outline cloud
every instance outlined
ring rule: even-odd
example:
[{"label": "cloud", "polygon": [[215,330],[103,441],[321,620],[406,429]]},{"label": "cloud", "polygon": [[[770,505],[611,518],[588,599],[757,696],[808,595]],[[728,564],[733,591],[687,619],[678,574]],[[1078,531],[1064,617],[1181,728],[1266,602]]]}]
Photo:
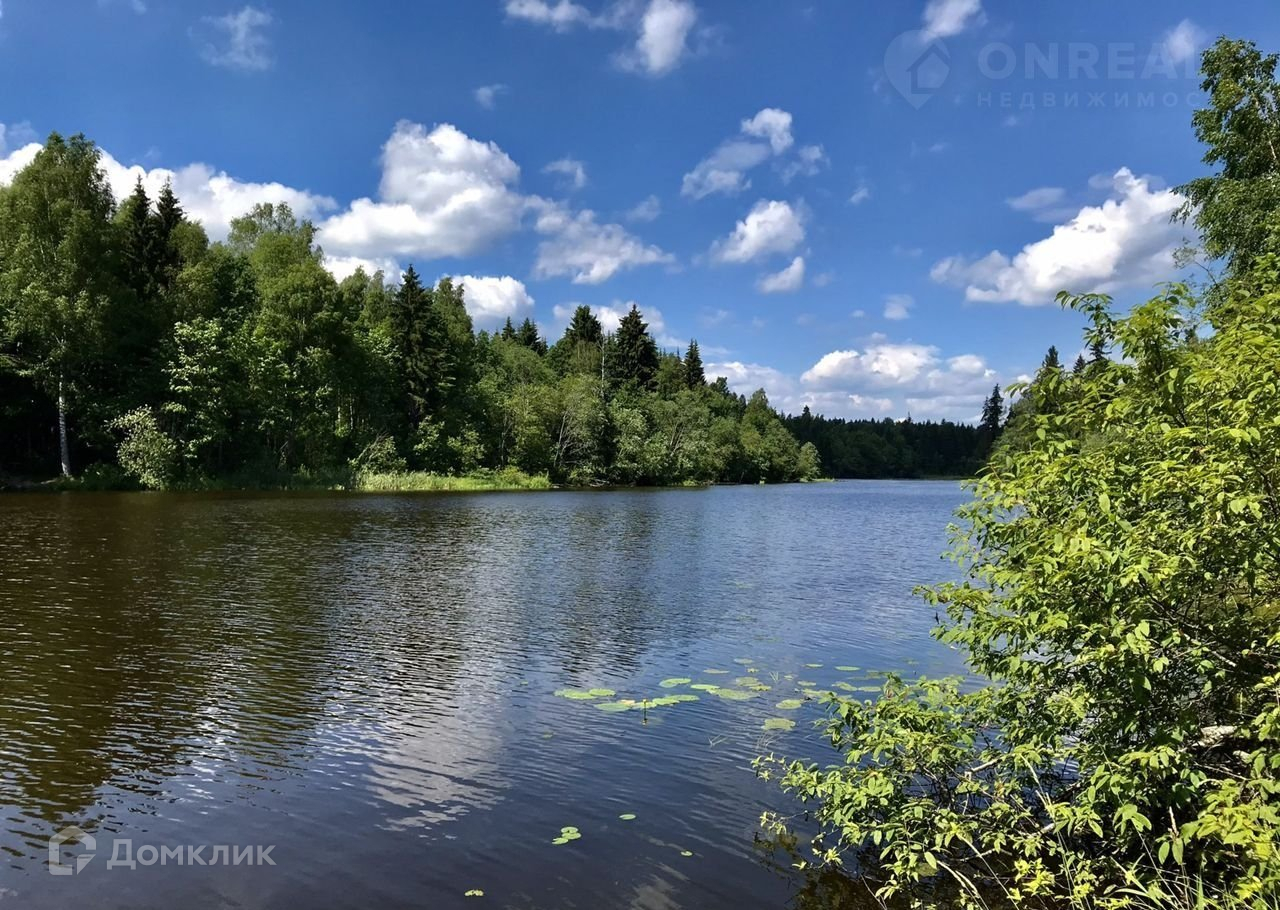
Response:
[{"label": "cloud", "polygon": [[858,186],[849,199],[850,204],[857,206],[870,199],[872,194],[868,185],[864,182]]},{"label": "cloud", "polygon": [[1045,187],[1031,190],[1019,196],[1010,198],[1005,201],[1012,208],[1018,211],[1036,211],[1061,202],[1066,194],[1065,189],[1058,187]]},{"label": "cloud", "polygon": [[1183,202],[1172,190],[1154,188],[1150,177],[1137,177],[1125,167],[1110,178],[1111,197],[1101,205],[1083,207],[1069,222],[1056,226],[1049,237],[1027,245],[1013,259],[997,250],[975,261],[954,255],[934,265],[930,275],[936,282],[964,288],[966,300],[977,302],[1015,302],[1030,306],[1051,303],[1059,291],[1111,293],[1123,288],[1153,284],[1173,271],[1174,252],[1182,242],[1180,228],[1170,218]]},{"label": "cloud", "polygon": [[651,195],[626,213],[626,219],[633,222],[651,222],[657,219],[662,214],[662,205],[660,199],[655,195]]},{"label": "cloud", "polygon": [[1181,64],[1195,57],[1204,47],[1208,39],[1208,34],[1190,19],[1184,19],[1163,35],[1160,45],[1160,53],[1172,63]]},{"label": "cloud", "polygon": [[586,186],[588,181],[585,166],[581,161],[569,158],[564,158],[552,162],[543,169],[543,173],[559,175],[565,178],[565,183],[570,190],[579,190]]},{"label": "cloud", "polygon": [[572,0],[506,0],[504,9],[508,18],[548,27],[560,33],[567,33],[579,27],[633,32],[636,36],[634,45],[614,55],[616,62],[623,69],[656,77],[668,74],[677,68],[690,53],[690,37],[698,20],[698,10],[692,0],[651,0],[642,7],[638,0],[620,0],[607,6],[598,14]]},{"label": "cloud", "polygon": [[270,13],[252,6],[245,6],[241,10],[221,16],[204,17],[193,34],[201,43],[201,56],[212,65],[245,72],[254,72],[269,69],[273,64],[270,40],[265,31],[275,21]]},{"label": "cloud", "polygon": [[578,25],[597,27],[596,19],[586,8],[567,0],[550,3],[545,0],[507,0],[505,10],[507,17],[513,19],[519,19],[554,28],[558,31],[567,31]]},{"label": "cloud", "polygon": [[742,134],[767,140],[774,154],[781,154],[791,147],[794,141],[792,134],[793,119],[791,113],[773,108],[767,108],[762,110],[753,117],[742,122],[741,127]]},{"label": "cloud", "polygon": [[574,284],[598,284],[608,280],[621,271],[645,265],[673,263],[675,258],[656,246],[644,243],[618,224],[599,224],[593,211],[587,210],[572,212],[563,205],[541,201],[536,206],[541,209],[534,229],[548,238],[539,244],[534,274],[539,278],[570,277]]},{"label": "cloud", "polygon": [[883,315],[885,319],[893,321],[902,321],[910,318],[910,310],[916,305],[913,297],[907,294],[892,294],[886,297]]},{"label": "cloud", "polygon": [[799,149],[794,160],[786,164],[782,169],[781,175],[784,182],[788,183],[800,176],[814,177],[831,164],[822,145],[808,145]]},{"label": "cloud", "polygon": [[17,150],[38,141],[38,136],[29,122],[23,121],[18,123],[8,124],[0,123],[0,155],[6,155],[11,150]]},{"label": "cloud", "polygon": [[952,37],[972,27],[981,25],[985,20],[981,0],[929,0],[923,14],[923,39],[926,43],[934,40]]},{"label": "cloud", "polygon": [[757,287],[760,292],[766,294],[790,293],[797,291],[803,286],[806,272],[806,263],[804,257],[796,257],[791,264],[779,272],[765,276],[758,282]]},{"label": "cloud", "polygon": [[641,20],[639,34],[633,50],[619,55],[619,61],[623,68],[639,71],[652,76],[662,76],[677,68],[689,50],[688,37],[698,19],[698,10],[690,0],[651,0]]},{"label": "cloud", "polygon": [[513,189],[521,169],[495,144],[476,141],[448,123],[428,131],[423,125],[401,121],[383,148],[379,199],[359,198],[345,211],[320,224],[320,238],[327,251],[346,256],[376,257],[381,256],[433,258],[468,256],[518,229],[527,201]]},{"label": "cloud", "polygon": [[510,276],[496,277],[478,277],[466,275],[454,280],[463,287],[466,308],[477,328],[491,329],[502,325],[508,318],[518,321],[532,313],[535,301],[522,282]]},{"label": "cloud", "polygon": [[495,108],[498,97],[508,91],[508,86],[499,83],[490,85],[482,86],[475,89],[473,94],[476,101],[481,107],[490,110]]},{"label": "cloud", "polygon": [[[732,195],[750,188],[749,172],[770,160],[786,154],[794,145],[792,114],[780,109],[766,107],[752,117],[741,121],[738,135],[726,140],[683,177],[681,195],[700,200],[714,194]],[[815,173],[828,162],[822,146],[805,146],[783,169],[783,178],[788,181],[796,176]]]},{"label": "cloud", "polygon": [[733,232],[712,247],[712,258],[721,263],[746,263],[769,255],[790,253],[803,243],[806,235],[803,215],[786,202],[761,200],[753,208],[746,218],[738,222]]}]

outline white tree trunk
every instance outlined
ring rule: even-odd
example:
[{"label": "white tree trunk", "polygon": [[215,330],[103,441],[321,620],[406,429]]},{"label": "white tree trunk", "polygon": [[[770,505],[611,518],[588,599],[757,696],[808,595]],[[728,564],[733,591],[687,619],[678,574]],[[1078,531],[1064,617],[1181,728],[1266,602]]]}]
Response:
[{"label": "white tree trunk", "polygon": [[71,477],[71,464],[67,431],[66,408],[66,399],[62,379],[59,377],[57,402],[58,412],[58,421],[61,467],[62,475],[67,478]]}]

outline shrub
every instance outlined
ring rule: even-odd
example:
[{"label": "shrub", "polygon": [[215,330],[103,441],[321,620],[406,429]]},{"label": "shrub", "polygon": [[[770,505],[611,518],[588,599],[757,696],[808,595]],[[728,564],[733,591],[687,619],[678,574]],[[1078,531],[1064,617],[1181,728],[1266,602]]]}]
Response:
[{"label": "shrub", "polygon": [[[950,618],[935,634],[965,653],[978,682],[890,679],[874,704],[833,698],[828,734],[845,761],[833,770],[767,757],[757,767],[815,808],[818,863],[855,864],[872,878],[883,900],[906,896],[925,905],[981,907],[987,899],[1034,907],[1275,906],[1280,899],[1280,312],[1278,262],[1268,259],[1255,280],[1201,314],[1185,288],[1177,285],[1118,320],[1101,296],[1065,300],[1091,318],[1090,346],[1114,347],[1124,356],[1073,376],[1054,370],[1042,380],[1058,406],[1036,416],[1030,446],[1003,456],[972,486],[975,501],[961,510],[952,552],[964,579],[922,592]],[[785,822],[771,815],[765,824],[781,832]]]}]

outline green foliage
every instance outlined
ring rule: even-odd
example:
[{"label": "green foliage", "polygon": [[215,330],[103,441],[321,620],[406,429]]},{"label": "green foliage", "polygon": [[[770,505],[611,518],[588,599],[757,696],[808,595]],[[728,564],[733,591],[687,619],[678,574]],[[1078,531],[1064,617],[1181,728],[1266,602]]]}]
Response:
[{"label": "green foliage", "polygon": [[[232,223],[227,242],[210,245],[167,184],[153,201],[140,181],[117,211],[92,142],[56,136],[0,197],[0,470],[51,468],[57,454],[69,475],[73,446],[87,463],[116,463],[145,486],[184,488],[322,486],[433,489],[454,487],[446,478],[471,478],[479,486],[585,485],[787,481],[813,477],[820,458],[812,445],[802,450],[761,394],[749,404],[731,393],[723,380],[707,386],[696,342],[685,357],[659,352],[638,308],[633,307],[610,338],[588,306],[578,307],[563,338],[551,350],[530,318],[491,335],[474,331],[462,287],[446,277],[429,288],[411,266],[396,286],[360,270],[338,283],[326,269],[314,226],[283,205],[263,203]],[[67,426],[65,454],[57,451],[55,425]]]},{"label": "green foliage", "polygon": [[1187,199],[1179,217],[1193,220],[1203,234],[1205,250],[1214,259],[1225,258],[1236,274],[1246,274],[1261,253],[1277,250],[1275,213],[1280,207],[1280,87],[1275,78],[1280,55],[1262,55],[1252,42],[1222,38],[1204,53],[1202,90],[1209,96],[1209,107],[1197,111],[1192,120],[1198,138],[1207,146],[1204,162],[1221,167],[1217,174],[1192,180],[1177,190]]},{"label": "green foliage", "polygon": [[979,427],[949,422],[832,419],[813,415],[806,406],[801,415],[785,418],[785,426],[801,443],[812,443],[822,455],[822,475],[843,478],[967,477],[974,475],[984,463],[990,450],[991,433]]},{"label": "green foliage", "polygon": [[[1280,897],[1280,326],[1280,262],[1265,257],[1259,273],[1201,314],[1185,287],[1175,286],[1118,320],[1100,296],[1065,299],[1091,321],[1087,342],[1117,349],[1123,357],[1067,378],[1056,368],[1040,380],[1060,396],[1057,411],[1034,414],[1031,441],[1024,450],[1006,452],[971,486],[976,499],[961,511],[952,549],[964,580],[924,590],[926,599],[950,618],[936,633],[942,641],[963,651],[981,686],[954,680],[888,681],[878,700],[866,703],[832,697],[828,735],[845,760],[836,769],[764,758],[759,767],[812,806],[821,833],[814,852],[821,863],[855,863],[875,880],[882,900],[902,896],[939,906],[981,907],[988,898],[1030,907],[1273,906]],[[1189,342],[1187,329],[1203,325],[1208,340]]]},{"label": "green foliage", "polygon": [[177,460],[177,448],[173,441],[162,429],[153,411],[149,408],[143,407],[127,413],[113,422],[113,428],[124,434],[117,451],[117,459],[122,470],[148,489],[163,490],[171,484],[176,474]]}]

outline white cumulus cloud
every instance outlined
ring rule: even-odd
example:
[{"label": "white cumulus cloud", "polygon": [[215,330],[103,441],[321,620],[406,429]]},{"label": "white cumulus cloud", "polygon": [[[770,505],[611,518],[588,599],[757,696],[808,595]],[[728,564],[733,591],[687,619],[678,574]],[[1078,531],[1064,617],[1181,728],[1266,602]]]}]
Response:
[{"label": "white cumulus cloud", "polygon": [[585,166],[583,162],[570,158],[563,158],[552,162],[543,169],[544,173],[558,175],[563,178],[568,189],[579,190],[586,186],[588,179]]},{"label": "white cumulus cloud", "polygon": [[568,0],[506,0],[504,8],[508,18],[540,25],[564,34],[579,27],[627,32],[635,34],[634,43],[614,56],[617,64],[624,69],[652,76],[663,76],[675,70],[691,52],[691,37],[699,18],[699,12],[692,0],[650,0],[643,4],[636,0],[622,0],[605,5],[598,14],[585,6]]},{"label": "white cumulus cloud", "polygon": [[783,180],[789,181],[800,175],[812,176],[829,164],[824,148],[819,145],[807,145],[788,156],[795,143],[793,132],[793,117],[789,112],[776,108],[766,108],[740,123],[739,132],[722,143],[682,178],[682,195],[696,199],[701,199],[714,194],[734,195],[751,187],[750,171],[775,158]]},{"label": "white cumulus cloud", "polygon": [[1110,198],[1100,205],[1084,207],[1066,223],[1056,226],[1050,236],[1030,244],[1011,258],[998,250],[976,260],[954,255],[935,264],[930,275],[937,282],[963,288],[967,301],[1014,302],[1030,306],[1051,303],[1059,291],[1111,293],[1122,288],[1152,284],[1172,272],[1174,252],[1181,244],[1181,230],[1170,218],[1183,202],[1172,190],[1154,188],[1151,178],[1136,176],[1125,167],[1110,178]]},{"label": "white cumulus cloud", "polygon": [[899,321],[908,319],[915,302],[911,296],[906,294],[893,294],[886,297],[883,315],[886,320]]},{"label": "white cumulus cloud", "polygon": [[535,273],[538,278],[570,277],[574,284],[598,284],[608,280],[621,271],[645,265],[674,263],[674,257],[657,246],[645,243],[618,224],[601,224],[592,210],[574,212],[559,204],[541,202],[535,230],[547,238],[539,244]]},{"label": "white cumulus cloud", "polygon": [[985,18],[981,0],[929,0],[923,13],[923,31],[925,40],[930,41],[954,36],[961,33],[971,27],[982,24]]},{"label": "white cumulus cloud", "polygon": [[804,257],[796,257],[791,264],[779,272],[765,276],[759,281],[757,286],[760,292],[767,294],[789,293],[797,291],[803,286],[806,272],[806,263]]},{"label": "white cumulus cloud", "polygon": [[535,302],[522,282],[510,276],[494,277],[480,277],[465,275],[454,280],[463,287],[466,308],[477,328],[490,329],[501,326],[508,318],[518,322],[532,313]]},{"label": "white cumulus cloud", "polygon": [[1181,64],[1195,57],[1204,47],[1208,39],[1208,34],[1190,19],[1184,19],[1163,35],[1159,48],[1162,55],[1174,64]]},{"label": "white cumulus cloud", "polygon": [[805,239],[804,216],[785,201],[760,200],[743,220],[739,221],[731,234],[714,245],[712,255],[715,260],[724,263],[744,263],[773,254],[783,254],[793,252]]}]

